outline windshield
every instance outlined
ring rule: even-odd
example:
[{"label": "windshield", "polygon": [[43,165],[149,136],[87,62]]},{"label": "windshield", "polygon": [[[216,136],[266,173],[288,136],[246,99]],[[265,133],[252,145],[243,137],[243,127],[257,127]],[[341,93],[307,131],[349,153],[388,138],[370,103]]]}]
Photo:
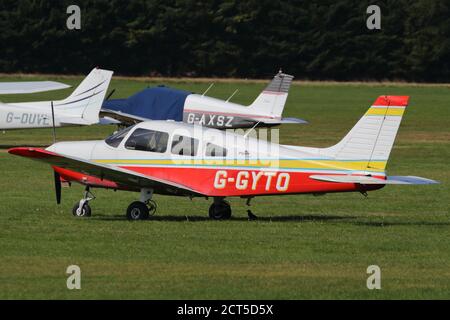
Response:
[{"label": "windshield", "polygon": [[113,134],[106,139],[105,142],[109,145],[116,148],[118,147],[124,138],[128,133],[134,126],[131,126]]}]

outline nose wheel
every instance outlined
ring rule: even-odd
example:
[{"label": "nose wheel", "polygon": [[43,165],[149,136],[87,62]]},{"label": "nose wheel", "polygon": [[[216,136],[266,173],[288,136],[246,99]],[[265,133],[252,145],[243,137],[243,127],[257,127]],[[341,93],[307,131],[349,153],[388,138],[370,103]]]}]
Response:
[{"label": "nose wheel", "polygon": [[72,212],[74,216],[79,217],[90,217],[92,212],[91,208],[88,203],[84,203],[81,208],[80,205],[80,203],[76,203],[73,208]]},{"label": "nose wheel", "polygon": [[211,219],[218,220],[223,220],[230,219],[232,214],[231,206],[228,202],[224,200],[219,198],[219,199],[215,198],[213,204],[210,206],[209,211],[209,216]]},{"label": "nose wheel", "polygon": [[91,207],[89,205],[89,201],[90,201],[96,198],[95,197],[90,191],[90,187],[88,185],[85,189],[84,196],[80,201],[75,204],[73,208],[72,213],[75,217],[90,217],[92,213]]}]

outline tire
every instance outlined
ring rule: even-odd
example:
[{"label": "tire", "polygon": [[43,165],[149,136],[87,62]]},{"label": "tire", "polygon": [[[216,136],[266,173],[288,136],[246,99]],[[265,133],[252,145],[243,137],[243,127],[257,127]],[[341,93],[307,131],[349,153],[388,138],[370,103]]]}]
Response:
[{"label": "tire", "polygon": [[149,209],[145,203],[138,201],[134,201],[136,202],[131,203],[127,209],[126,216],[128,220],[133,221],[140,220],[144,220],[149,218]]},{"label": "tire", "polygon": [[72,213],[75,217],[90,217],[92,212],[91,208],[87,202],[85,203],[81,209],[80,211],[79,207],[79,202],[75,204],[73,208]]},{"label": "tire", "polygon": [[231,218],[232,213],[230,204],[227,201],[223,200],[221,202],[215,203],[212,204],[209,209],[209,216],[211,219],[218,220],[226,220]]}]

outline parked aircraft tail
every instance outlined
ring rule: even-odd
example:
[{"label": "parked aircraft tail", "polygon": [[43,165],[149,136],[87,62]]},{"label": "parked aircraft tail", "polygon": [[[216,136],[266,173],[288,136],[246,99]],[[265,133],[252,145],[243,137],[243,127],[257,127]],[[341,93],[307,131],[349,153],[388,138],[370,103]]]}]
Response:
[{"label": "parked aircraft tail", "polygon": [[[356,164],[361,163],[361,167],[355,168],[358,171],[366,171],[367,175],[353,175],[351,174],[339,175],[314,174],[309,177],[315,180],[336,183],[353,183],[363,185],[381,185],[394,184],[398,185],[427,184],[435,184],[439,182],[432,180],[414,176],[385,176],[382,179],[377,173],[384,173],[402,118],[408,104],[409,96],[380,96],[365,114],[341,141],[332,147],[328,148],[319,149],[319,153],[330,157],[336,160],[355,162]],[[375,176],[371,175],[374,171]]]},{"label": "parked aircraft tail", "polygon": [[329,148],[323,149],[324,153],[338,160],[367,160],[367,169],[384,170],[391,151],[404,113],[408,104],[409,96],[380,96],[364,115],[343,139],[337,144]]},{"label": "parked aircraft tail", "polygon": [[286,102],[291,84],[294,77],[291,75],[285,74],[280,71],[279,73],[275,75],[273,79],[269,84],[249,107],[255,110],[256,113],[265,114],[281,118],[282,113]]},{"label": "parked aircraft tail", "polygon": [[[113,74],[112,71],[95,68],[88,75],[68,98],[54,102],[54,107],[64,111],[68,116],[67,122],[64,118],[60,121],[72,124],[94,124],[99,122],[99,113]],[[78,123],[76,119],[72,119],[72,116],[80,119]]]}]

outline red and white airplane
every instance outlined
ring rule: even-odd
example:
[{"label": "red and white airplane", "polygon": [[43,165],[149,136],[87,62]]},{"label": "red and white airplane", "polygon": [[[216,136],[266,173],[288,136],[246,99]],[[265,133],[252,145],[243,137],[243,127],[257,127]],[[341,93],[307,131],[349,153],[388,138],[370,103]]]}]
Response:
[{"label": "red and white airplane", "polygon": [[433,184],[438,182],[432,180],[410,176],[403,177],[386,175],[385,169],[409,96],[380,96],[359,121],[340,142],[330,148],[317,148],[283,145],[209,128],[170,121],[157,121],[143,122],[115,134],[103,141],[59,142],[44,150],[35,148],[12,148],[9,153],[48,163],[54,170],[58,203],[61,196],[61,181],[74,181],[86,186],[85,197],[74,206],[73,214],[77,216],[88,216],[92,213],[88,203],[92,200],[90,188],[104,188],[140,192],[140,199],[128,207],[126,217],[131,220],[145,219],[157,209],[152,199],[153,194],[161,194],[192,197],[212,197],[214,200],[209,210],[209,216],[214,219],[226,219],[231,217],[231,207],[224,199],[229,196],[250,199],[257,196],[299,194],[322,194],[334,192],[365,192],[379,189],[388,184]]}]

